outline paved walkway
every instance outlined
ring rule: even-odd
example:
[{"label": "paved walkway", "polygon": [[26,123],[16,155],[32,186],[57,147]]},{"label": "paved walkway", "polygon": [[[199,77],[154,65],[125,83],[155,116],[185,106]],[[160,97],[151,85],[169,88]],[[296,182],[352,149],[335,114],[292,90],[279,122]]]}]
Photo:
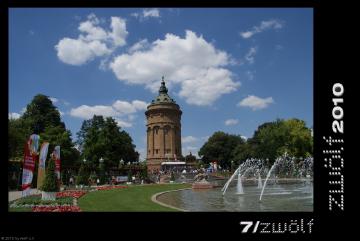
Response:
[{"label": "paved walkway", "polygon": [[[20,198],[22,197],[22,191],[10,191],[9,194],[9,202]],[[39,194],[42,192],[36,189],[31,189],[31,194]]]}]

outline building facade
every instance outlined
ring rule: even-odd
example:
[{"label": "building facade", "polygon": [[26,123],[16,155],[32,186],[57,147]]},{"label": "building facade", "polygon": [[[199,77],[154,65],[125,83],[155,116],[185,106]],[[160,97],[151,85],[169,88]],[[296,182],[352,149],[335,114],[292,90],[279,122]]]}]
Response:
[{"label": "building facade", "polygon": [[145,113],[147,121],[147,165],[149,173],[161,169],[161,163],[169,161],[178,161],[182,159],[181,134],[181,118],[182,112],[179,106],[168,94],[168,90],[165,85],[164,76],[162,80],[158,95],[147,108]]}]

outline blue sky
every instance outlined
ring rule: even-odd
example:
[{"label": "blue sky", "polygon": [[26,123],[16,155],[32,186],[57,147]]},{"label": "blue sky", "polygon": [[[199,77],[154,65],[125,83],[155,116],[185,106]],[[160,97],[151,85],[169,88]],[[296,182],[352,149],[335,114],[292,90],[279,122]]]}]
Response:
[{"label": "blue sky", "polygon": [[17,8],[9,11],[9,116],[16,119],[35,95],[39,93],[49,96],[60,111],[67,128],[71,130],[74,141],[83,121],[96,113],[114,117],[120,126],[130,133],[139,152],[145,154],[145,107],[156,95],[163,74],[170,93],[183,110],[182,120],[183,154],[196,153],[206,140],[215,130],[251,137],[260,124],[280,118],[297,118],[305,120],[309,128],[313,126],[313,10],[304,8],[270,8],[218,9],[214,8],[146,9],[135,8],[111,9],[102,8],[62,9],[25,9]]}]

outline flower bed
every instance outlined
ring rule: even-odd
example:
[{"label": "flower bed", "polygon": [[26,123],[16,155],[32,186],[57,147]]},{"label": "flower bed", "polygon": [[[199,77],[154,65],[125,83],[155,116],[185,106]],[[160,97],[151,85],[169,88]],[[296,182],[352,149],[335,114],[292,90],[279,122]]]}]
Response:
[{"label": "flower bed", "polygon": [[95,189],[100,190],[108,190],[117,189],[128,188],[128,186],[105,186],[101,187],[98,187]]},{"label": "flower bed", "polygon": [[77,198],[77,199],[86,194],[86,191],[68,191],[70,190],[66,191],[58,192],[56,196],[58,198],[64,197],[68,197]]},{"label": "flower bed", "polygon": [[41,196],[39,195],[31,195],[33,196],[29,196],[21,198],[12,202],[11,206],[14,207],[32,207],[38,205],[71,205],[73,202],[73,198],[71,197],[60,197],[57,199],[53,201],[49,200],[41,200]]},{"label": "flower bed", "polygon": [[77,204],[77,199],[87,193],[86,191],[78,191],[76,190],[72,191],[64,191],[56,193],[56,200],[50,201],[52,200],[41,200],[41,195],[33,195],[21,198],[10,203],[10,208],[30,208],[34,212],[79,212],[81,211]]},{"label": "flower bed", "polygon": [[72,206],[64,205],[62,206],[37,206],[32,208],[32,211],[35,212],[81,212],[81,209],[77,206]]}]

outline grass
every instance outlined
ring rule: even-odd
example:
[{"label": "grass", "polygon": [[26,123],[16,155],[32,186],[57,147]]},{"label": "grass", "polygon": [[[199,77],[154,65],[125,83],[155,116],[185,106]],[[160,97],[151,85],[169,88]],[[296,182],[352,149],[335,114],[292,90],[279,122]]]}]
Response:
[{"label": "grass", "polygon": [[129,188],[120,189],[116,189],[92,192],[85,195],[78,200],[78,204],[82,211],[91,211],[96,212],[98,211],[109,212],[117,211],[124,212],[122,211],[129,212],[135,211],[136,212],[159,211],[178,211],[173,209],[162,206],[153,202],[152,202],[151,198],[154,194],[165,191],[178,189],[187,188],[191,186],[190,184],[152,184],[154,185],[129,186]]}]

